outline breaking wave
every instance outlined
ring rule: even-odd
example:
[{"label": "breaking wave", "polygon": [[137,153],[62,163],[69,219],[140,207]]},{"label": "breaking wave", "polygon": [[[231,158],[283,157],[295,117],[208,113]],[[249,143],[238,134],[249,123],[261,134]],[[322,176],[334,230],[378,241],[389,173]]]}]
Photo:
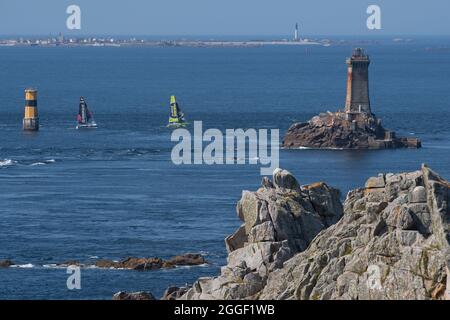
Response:
[{"label": "breaking wave", "polygon": [[3,159],[5,160],[0,160],[0,167],[7,167],[15,165],[17,162],[13,160],[9,159]]},{"label": "breaking wave", "polygon": [[202,263],[204,264],[196,265],[187,265],[175,266],[176,269],[188,269],[201,267],[205,268],[203,267],[210,267],[210,264],[206,263]]},{"label": "breaking wave", "polygon": [[30,268],[34,268],[35,266],[33,264],[29,263],[28,264],[16,265],[11,265],[11,268],[26,268],[26,269]]},{"label": "breaking wave", "polygon": [[51,164],[56,162],[56,160],[54,159],[49,159],[51,160],[46,160],[41,162],[41,161],[30,164],[29,166],[37,166]]},{"label": "breaking wave", "polygon": [[30,164],[30,166],[32,166],[45,165],[46,163],[41,162],[38,162]]},{"label": "breaking wave", "polygon": [[43,165],[52,164],[56,162],[56,160],[55,159],[43,160],[35,162],[29,163],[32,161],[17,161],[9,159],[3,159],[5,160],[0,160],[0,168],[10,167],[13,166],[17,165],[32,166],[39,166]]}]

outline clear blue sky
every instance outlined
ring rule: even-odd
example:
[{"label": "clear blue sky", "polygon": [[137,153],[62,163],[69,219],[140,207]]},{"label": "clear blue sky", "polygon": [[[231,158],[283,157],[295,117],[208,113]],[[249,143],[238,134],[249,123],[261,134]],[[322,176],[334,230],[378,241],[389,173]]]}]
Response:
[{"label": "clear blue sky", "polygon": [[[370,1],[362,0],[126,0],[0,0],[0,35],[27,34],[54,34],[61,31],[67,34],[160,35],[289,35],[296,21],[301,23],[302,34],[315,35],[450,35],[450,0],[374,0]],[[78,4],[82,10],[82,31],[70,32],[66,29],[66,7],[71,4]],[[378,4],[382,10],[382,31],[368,31],[366,27],[366,10],[369,4]]]}]

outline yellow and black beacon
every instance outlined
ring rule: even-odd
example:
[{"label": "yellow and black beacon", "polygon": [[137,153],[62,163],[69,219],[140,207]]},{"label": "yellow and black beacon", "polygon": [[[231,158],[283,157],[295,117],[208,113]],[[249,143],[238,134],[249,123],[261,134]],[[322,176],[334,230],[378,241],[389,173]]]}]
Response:
[{"label": "yellow and black beacon", "polygon": [[29,88],[25,90],[25,97],[26,103],[25,108],[25,112],[23,120],[23,131],[39,131],[39,119],[37,105],[37,90]]}]

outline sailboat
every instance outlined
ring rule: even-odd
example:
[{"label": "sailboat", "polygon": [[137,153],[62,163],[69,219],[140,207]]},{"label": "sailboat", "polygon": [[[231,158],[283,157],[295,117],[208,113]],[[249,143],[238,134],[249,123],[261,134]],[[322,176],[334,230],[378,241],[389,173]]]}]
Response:
[{"label": "sailboat", "polygon": [[77,116],[77,124],[76,129],[89,128],[97,128],[97,125],[94,119],[93,114],[88,108],[84,98],[80,96],[79,112]]},{"label": "sailboat", "polygon": [[172,94],[170,101],[170,113],[169,122],[167,126],[168,127],[182,127],[187,125],[187,123],[184,117],[184,113],[181,110],[178,103],[177,104],[176,97]]}]

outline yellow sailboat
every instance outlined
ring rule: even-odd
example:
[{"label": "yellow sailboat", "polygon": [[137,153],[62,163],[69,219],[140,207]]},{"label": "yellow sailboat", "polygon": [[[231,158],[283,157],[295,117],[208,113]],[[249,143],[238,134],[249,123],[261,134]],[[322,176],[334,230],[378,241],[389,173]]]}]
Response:
[{"label": "yellow sailboat", "polygon": [[185,119],[184,114],[181,110],[178,103],[177,104],[176,98],[173,94],[170,99],[170,113],[169,122],[167,126],[168,127],[182,127],[187,125],[187,123]]}]

